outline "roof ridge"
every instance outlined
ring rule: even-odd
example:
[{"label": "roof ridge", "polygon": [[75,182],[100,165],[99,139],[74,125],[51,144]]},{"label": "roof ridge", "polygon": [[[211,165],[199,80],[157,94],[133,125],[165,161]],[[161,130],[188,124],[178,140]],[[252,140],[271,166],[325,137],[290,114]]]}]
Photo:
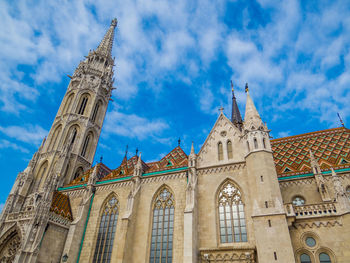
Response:
[{"label": "roof ridge", "polygon": [[337,127],[335,128],[326,129],[322,130],[316,131],[304,133],[303,134],[293,135],[285,137],[278,138],[274,139],[271,140],[271,143],[280,142],[278,141],[293,139],[299,137],[308,136],[313,135],[319,133],[335,131],[340,130],[350,130],[344,127]]}]

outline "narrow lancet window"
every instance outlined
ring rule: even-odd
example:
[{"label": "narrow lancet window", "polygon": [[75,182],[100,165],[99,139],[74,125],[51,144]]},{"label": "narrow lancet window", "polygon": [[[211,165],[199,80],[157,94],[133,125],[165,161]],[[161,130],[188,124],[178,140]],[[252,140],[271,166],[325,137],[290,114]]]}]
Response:
[{"label": "narrow lancet window", "polygon": [[219,192],[218,199],[218,207],[220,231],[220,237],[221,243],[243,242],[247,242],[247,232],[246,227],[244,207],[244,203],[242,202],[240,190],[230,181],[227,181],[221,188]]},{"label": "narrow lancet window", "polygon": [[99,101],[95,106],[91,120],[93,121],[91,122],[95,122],[98,112],[100,105]]},{"label": "narrow lancet window", "polygon": [[233,142],[229,141],[227,143],[227,151],[228,159],[232,159],[233,157],[232,147],[232,143]]},{"label": "narrow lancet window", "polygon": [[254,146],[256,150],[258,147],[258,143],[256,138],[254,138]]},{"label": "narrow lancet window", "polygon": [[118,202],[116,197],[112,196],[108,201],[103,209],[103,212],[101,216],[100,224],[97,237],[95,249],[93,263],[109,263],[111,260],[112,250],[114,238],[115,235],[118,216]]},{"label": "narrow lancet window", "polygon": [[172,194],[165,186],[159,193],[154,201],[153,208],[153,214],[152,231],[150,253],[150,263],[172,263],[173,243],[174,217],[174,199]]},{"label": "narrow lancet window", "polygon": [[89,140],[90,142],[91,135],[89,134],[85,139],[81,153],[82,156],[85,157],[86,157],[87,150],[89,145]]},{"label": "narrow lancet window", "polygon": [[78,115],[79,114],[83,115],[88,101],[88,97],[86,96],[85,95],[81,101],[80,106],[78,111]]},{"label": "narrow lancet window", "polygon": [[218,145],[218,158],[219,162],[221,160],[223,160],[223,146],[222,142],[219,142]]}]

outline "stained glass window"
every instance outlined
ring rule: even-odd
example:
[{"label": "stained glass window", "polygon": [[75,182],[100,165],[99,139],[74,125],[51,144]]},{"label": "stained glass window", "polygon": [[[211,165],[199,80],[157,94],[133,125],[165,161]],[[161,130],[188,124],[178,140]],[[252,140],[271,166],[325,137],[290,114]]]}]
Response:
[{"label": "stained glass window", "polygon": [[173,243],[174,221],[174,199],[172,194],[167,188],[163,188],[159,193],[156,198],[153,205],[153,211],[152,234],[151,238],[150,259],[150,263],[172,263]]},{"label": "stained glass window", "polygon": [[331,260],[328,254],[326,253],[320,253],[319,255],[320,263],[331,263]]},{"label": "stained glass window", "polygon": [[247,234],[245,218],[244,205],[241,199],[241,194],[239,190],[232,182],[228,181],[222,187],[219,193],[218,201],[219,203],[219,213],[220,237],[221,243],[243,242],[247,242]]},{"label": "stained glass window", "polygon": [[303,253],[300,257],[300,262],[303,263],[311,263],[311,259],[309,255],[304,253],[304,255]]},{"label": "stained glass window", "polygon": [[115,235],[118,216],[118,201],[113,195],[108,201],[103,209],[103,213],[102,214],[97,238],[96,243],[93,262],[96,263],[108,263],[111,261],[111,257],[114,238]]}]

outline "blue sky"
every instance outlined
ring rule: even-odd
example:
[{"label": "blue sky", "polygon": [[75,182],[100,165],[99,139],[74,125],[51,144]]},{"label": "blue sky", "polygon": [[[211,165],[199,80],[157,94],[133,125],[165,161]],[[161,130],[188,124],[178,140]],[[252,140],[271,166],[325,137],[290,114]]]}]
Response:
[{"label": "blue sky", "polygon": [[240,110],[244,113],[245,102],[244,85],[248,81],[251,95],[263,119],[271,130],[274,138],[340,126],[336,113],[340,112],[345,123],[350,123],[350,110],[348,104],[350,100],[350,5],[348,1],[272,1],[268,0],[248,1],[227,1],[217,0],[185,1],[144,0],[134,1],[62,1],[0,1],[0,164],[2,168],[2,183],[0,187],[0,203],[4,203],[18,172],[23,170],[49,130],[69,82],[68,74],[72,74],[81,59],[99,44],[113,17],[118,17],[118,22],[113,53],[116,58],[115,79],[115,90],[106,117],[95,159],[103,155],[104,162],[113,169],[119,165],[125,152],[125,146],[129,144],[129,156],[133,155],[137,146],[143,153],[143,159],[147,161],[158,160],[176,146],[179,136],[184,150],[189,153],[191,141],[195,142],[196,152],[200,148],[219,114],[218,108],[223,105],[225,114],[230,115],[230,79],[235,84]]}]

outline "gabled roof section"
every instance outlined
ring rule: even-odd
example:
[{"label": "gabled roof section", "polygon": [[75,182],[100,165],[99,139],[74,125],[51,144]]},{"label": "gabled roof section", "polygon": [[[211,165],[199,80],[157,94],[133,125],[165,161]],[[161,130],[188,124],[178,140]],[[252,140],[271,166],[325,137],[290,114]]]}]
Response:
[{"label": "gabled roof section", "polygon": [[272,149],[277,172],[278,176],[280,177],[311,172],[310,155],[309,150],[311,149],[322,170],[329,170],[331,167],[336,168],[346,168],[350,167],[350,130],[341,126],[340,128],[336,128],[324,130],[293,136],[271,140]]},{"label": "gabled roof section", "polygon": [[[67,186],[79,185],[80,184],[87,183],[91,174],[93,173],[94,167],[92,167],[86,171],[80,176],[76,178],[69,184]],[[97,180],[99,180],[103,178],[112,172],[112,170],[102,163],[98,163],[97,166]]]},{"label": "gabled roof section", "polygon": [[53,197],[50,210],[51,211],[61,216],[70,220],[73,220],[70,203],[69,198],[68,196],[60,192],[56,191],[55,190]]},{"label": "gabled roof section", "polygon": [[188,157],[185,152],[184,152],[180,146],[177,146],[170,152],[159,161],[155,162],[147,163],[147,164],[149,168],[146,172],[148,173],[151,172],[164,170],[177,168],[187,166],[188,164]]},{"label": "gabled roof section", "polygon": [[200,156],[200,155],[207,144],[209,139],[212,135],[214,131],[215,131],[217,126],[218,126],[220,121],[224,120],[235,129],[239,132],[241,131],[223,114],[223,112],[221,112],[214,125],[207,137],[200,150],[198,153],[198,156]]}]

